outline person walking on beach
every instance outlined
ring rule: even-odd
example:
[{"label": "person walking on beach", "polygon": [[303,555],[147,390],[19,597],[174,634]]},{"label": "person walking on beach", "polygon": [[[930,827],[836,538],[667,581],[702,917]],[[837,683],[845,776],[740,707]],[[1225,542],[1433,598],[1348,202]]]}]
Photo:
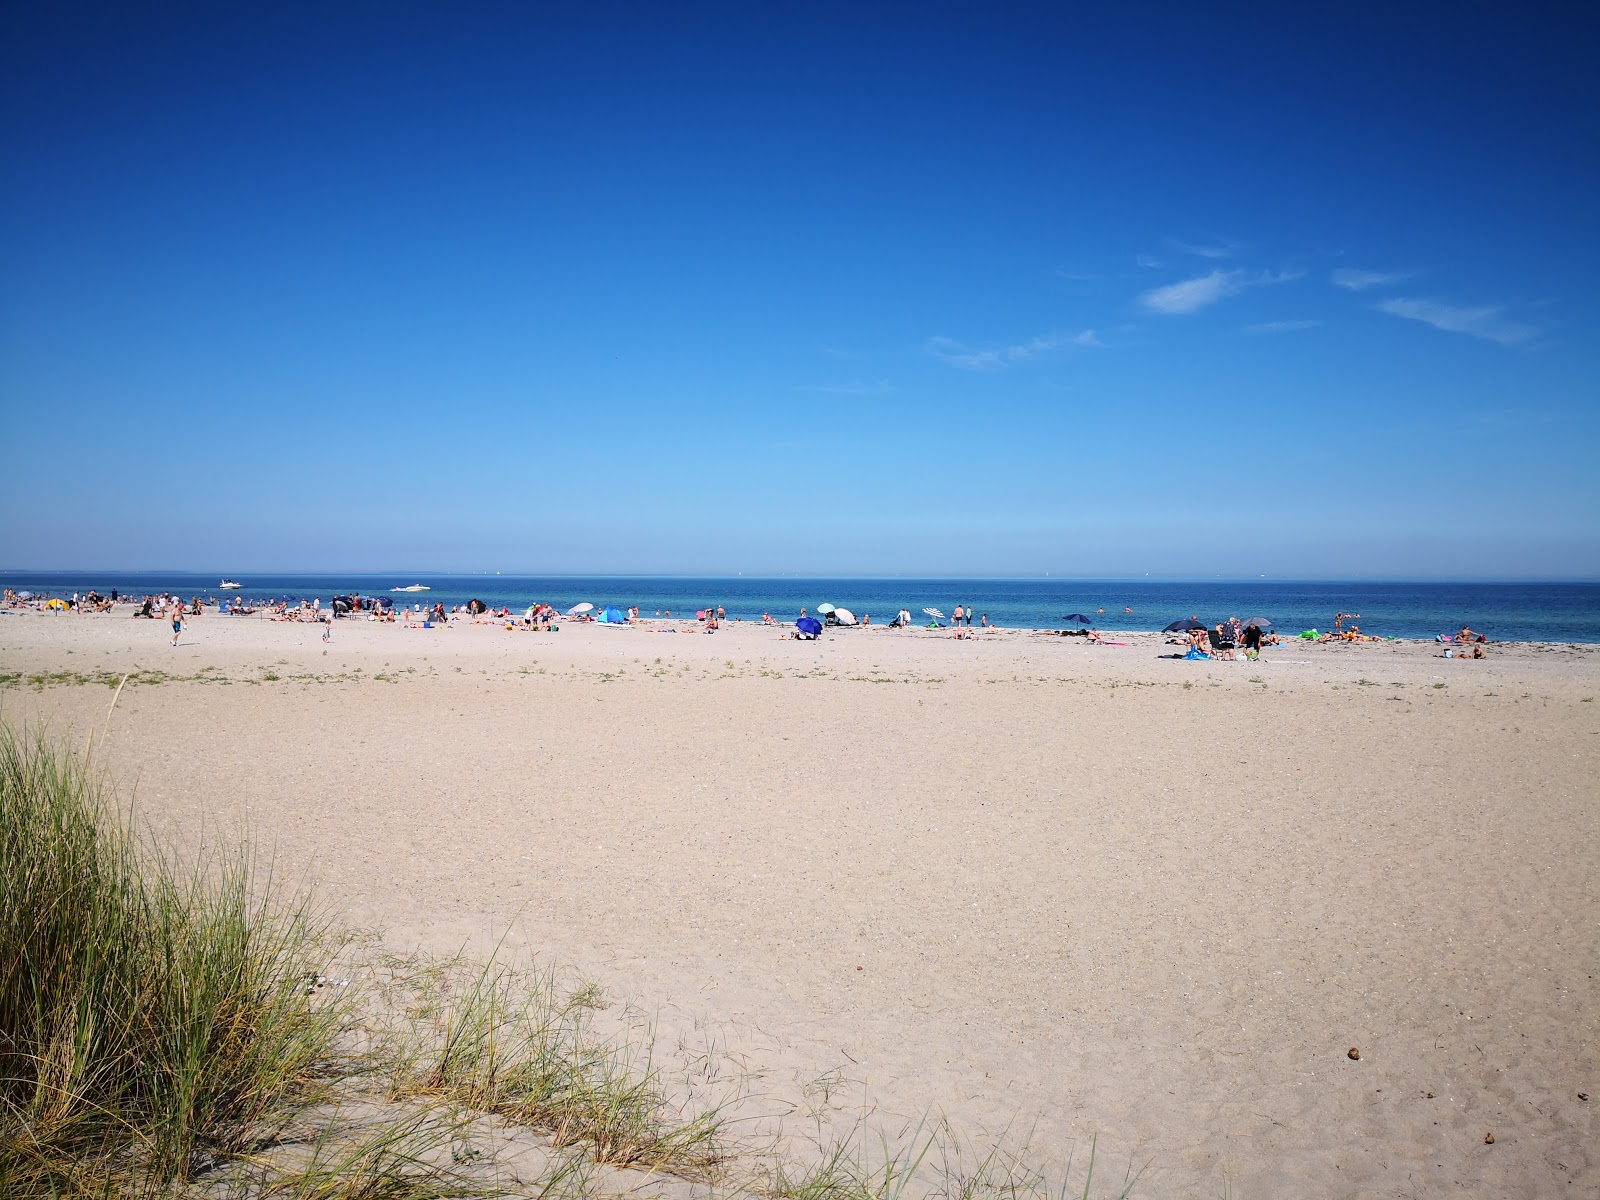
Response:
[{"label": "person walking on beach", "polygon": [[181,607],[175,605],[171,607],[172,623],[172,634],[171,647],[177,648],[183,623]]},{"label": "person walking on beach", "polygon": [[958,628],[962,625],[964,614],[964,608],[959,604],[953,609],[952,626]]}]

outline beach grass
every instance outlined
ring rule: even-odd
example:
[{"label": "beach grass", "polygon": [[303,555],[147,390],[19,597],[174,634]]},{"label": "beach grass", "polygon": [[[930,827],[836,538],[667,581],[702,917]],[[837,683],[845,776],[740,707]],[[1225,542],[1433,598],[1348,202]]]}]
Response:
[{"label": "beach grass", "polygon": [[338,1118],[338,1089],[364,1069],[343,1050],[350,1005],[342,991],[315,988],[316,967],[339,947],[309,900],[281,897],[244,849],[180,861],[139,840],[128,813],[114,806],[84,757],[52,741],[0,727],[0,1194],[12,1200],[62,1197],[270,1196],[296,1200],[492,1195],[447,1162],[429,1161],[456,1131],[448,1116],[422,1107],[362,1128]]},{"label": "beach grass", "polygon": [[110,807],[84,759],[49,742],[0,728],[0,1072],[0,1194],[44,1197],[93,1185],[129,1195],[182,1183],[214,1159],[232,1156],[272,1139],[333,1073],[339,1005],[308,1002],[305,967],[324,951],[325,930],[306,903],[275,904],[271,887],[256,888],[249,854],[216,855],[185,865],[139,842],[127,816]]},{"label": "beach grass", "polygon": [[415,962],[391,959],[390,994],[383,1011],[408,1015],[379,1040],[389,1094],[392,1099],[440,1099],[547,1135],[558,1149],[581,1145],[592,1161],[610,1167],[639,1168],[696,1180],[708,1179],[729,1156],[719,1112],[710,1109],[679,1120],[670,1112],[648,1050],[594,1034],[588,1016],[601,1002],[600,990],[589,982],[566,988],[552,969],[519,971],[492,959],[478,968],[463,960],[419,968]]}]

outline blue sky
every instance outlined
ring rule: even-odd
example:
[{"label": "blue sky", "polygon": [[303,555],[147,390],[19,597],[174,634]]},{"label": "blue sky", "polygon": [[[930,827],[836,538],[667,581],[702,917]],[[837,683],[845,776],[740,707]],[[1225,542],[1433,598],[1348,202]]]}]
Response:
[{"label": "blue sky", "polygon": [[1063,5],[388,5],[8,5],[0,19],[0,407],[0,566],[219,570],[372,569],[705,573],[1473,577],[1600,576],[1600,425],[1597,18],[1579,7],[1342,6],[1311,16],[1277,6],[1150,6],[1125,15]]}]

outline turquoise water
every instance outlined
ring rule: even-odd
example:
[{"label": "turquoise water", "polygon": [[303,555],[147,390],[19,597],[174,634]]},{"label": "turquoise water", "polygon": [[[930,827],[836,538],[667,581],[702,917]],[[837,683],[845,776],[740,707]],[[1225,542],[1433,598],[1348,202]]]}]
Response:
[{"label": "turquoise water", "polygon": [[[350,592],[389,595],[397,602],[458,604],[474,598],[519,610],[538,600],[563,610],[579,602],[639,607],[647,617],[670,610],[674,617],[719,604],[733,617],[759,620],[764,612],[786,621],[826,600],[884,624],[903,606],[923,622],[922,609],[971,605],[1003,627],[1058,628],[1067,613],[1083,613],[1107,629],[1153,630],[1194,614],[1210,624],[1230,616],[1270,618],[1279,632],[1331,628],[1336,611],[1359,613],[1363,632],[1408,638],[1429,637],[1468,625],[1492,639],[1600,643],[1600,582],[1525,583],[1074,580],[798,579],[456,575],[283,574],[238,576],[244,586],[238,593],[219,593],[220,575],[78,571],[0,573],[4,586],[60,595],[95,589],[136,595],[173,591],[185,596],[238,595],[248,599],[329,597]],[[391,593],[390,588],[420,582],[432,588],[423,594]]]}]

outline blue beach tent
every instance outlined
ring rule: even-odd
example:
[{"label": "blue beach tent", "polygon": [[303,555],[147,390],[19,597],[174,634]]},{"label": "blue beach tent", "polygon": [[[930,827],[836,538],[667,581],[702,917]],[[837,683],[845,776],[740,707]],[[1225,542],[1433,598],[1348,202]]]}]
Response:
[{"label": "blue beach tent", "polygon": [[612,624],[626,624],[627,618],[620,610],[613,606],[606,606],[598,616],[597,621],[601,623]]}]

